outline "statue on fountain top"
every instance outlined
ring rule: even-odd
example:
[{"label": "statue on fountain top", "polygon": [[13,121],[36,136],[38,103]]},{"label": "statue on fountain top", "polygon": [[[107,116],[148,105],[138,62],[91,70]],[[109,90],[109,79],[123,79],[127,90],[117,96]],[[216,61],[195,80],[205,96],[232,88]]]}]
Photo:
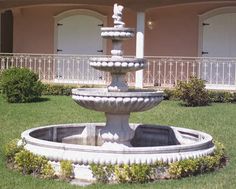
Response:
[{"label": "statue on fountain top", "polygon": [[116,28],[120,28],[124,27],[125,24],[122,20],[122,11],[124,7],[120,5],[119,5],[116,3],[115,5],[114,3],[113,14],[112,18],[114,19],[114,27]]}]

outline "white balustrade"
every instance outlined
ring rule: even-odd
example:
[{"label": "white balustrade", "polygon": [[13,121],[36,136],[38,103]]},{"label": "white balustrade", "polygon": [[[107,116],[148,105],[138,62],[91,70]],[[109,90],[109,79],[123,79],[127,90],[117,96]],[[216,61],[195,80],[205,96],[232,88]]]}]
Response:
[{"label": "white balustrade", "polygon": [[[150,57],[145,57],[147,60],[147,65],[143,72],[144,76],[143,84],[145,86],[174,87],[178,81],[189,80],[190,76],[196,76],[207,81],[207,87],[214,89],[225,89],[229,90],[232,89],[236,90],[236,58],[192,57],[163,57],[154,56]],[[96,70],[89,66],[89,58],[97,56],[77,55],[66,55],[44,54],[12,54],[0,53],[0,71],[13,67],[25,67],[30,69],[39,75],[39,78],[44,82],[51,83],[84,84],[107,85],[110,81],[109,73]],[[127,74],[127,78],[126,79],[130,86],[135,86],[135,73],[132,72]]]}]

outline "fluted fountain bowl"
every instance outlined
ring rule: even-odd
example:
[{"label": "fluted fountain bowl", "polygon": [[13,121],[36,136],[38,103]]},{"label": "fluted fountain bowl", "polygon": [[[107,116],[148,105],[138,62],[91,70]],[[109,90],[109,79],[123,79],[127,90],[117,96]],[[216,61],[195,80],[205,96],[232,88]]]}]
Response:
[{"label": "fluted fountain bowl", "polygon": [[163,92],[159,91],[149,90],[131,90],[131,89],[126,92],[108,92],[107,89],[91,88],[84,88],[80,89],[72,89],[72,97],[74,101],[83,107],[89,109],[104,112],[123,114],[132,112],[136,112],[145,111],[150,109],[159,104],[163,99]]},{"label": "fluted fountain bowl", "polygon": [[140,70],[145,68],[146,66],[146,60],[141,58],[108,58],[104,57],[102,58],[90,58],[90,66],[91,66],[96,69],[113,73],[125,73]]},{"label": "fluted fountain bowl", "polygon": [[135,36],[135,29],[131,28],[126,28],[120,27],[122,28],[108,27],[104,27],[102,28],[101,29],[101,35],[104,39],[105,38],[117,40],[124,40],[129,39]]}]

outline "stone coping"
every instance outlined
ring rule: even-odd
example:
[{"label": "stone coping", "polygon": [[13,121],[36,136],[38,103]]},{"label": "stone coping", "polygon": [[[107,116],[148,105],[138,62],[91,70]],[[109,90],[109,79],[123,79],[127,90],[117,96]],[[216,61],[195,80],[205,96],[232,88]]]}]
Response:
[{"label": "stone coping", "polygon": [[125,58],[121,57],[117,58],[112,57],[108,58],[110,57],[94,57],[93,59],[93,57],[88,60],[91,62],[113,62],[111,63],[119,62],[126,63],[124,62],[129,63],[145,63],[146,61],[146,59],[142,58]]},{"label": "stone coping", "polygon": [[101,30],[102,32],[107,31],[122,32],[133,32],[134,33],[135,32],[135,28],[119,27],[121,28],[109,27],[102,27]]},{"label": "stone coping", "polygon": [[[192,136],[198,136],[198,141],[193,141],[192,143],[179,145],[162,146],[148,147],[128,147],[120,149],[115,147],[111,149],[106,147],[83,145],[69,144],[49,141],[38,139],[31,136],[31,133],[38,130],[48,128],[61,128],[80,127],[89,126],[100,127],[106,125],[103,123],[81,123],[79,124],[65,124],[45,126],[37,128],[30,129],[23,132],[21,136],[26,143],[25,148],[36,154],[45,156],[47,158],[52,161],[69,160],[75,163],[80,163],[84,164],[93,163],[109,163],[113,164],[118,163],[139,163],[137,162],[146,163],[152,163],[158,160],[165,162],[171,162],[183,159],[190,158],[194,158],[204,156],[213,153],[215,147],[212,142],[212,138],[209,134],[199,131],[184,128],[170,127],[180,138],[187,135]],[[137,128],[141,124],[130,124],[133,129]],[[165,126],[158,126],[159,127],[167,127]],[[153,125],[153,127],[158,127]]]},{"label": "stone coping", "polygon": [[126,92],[108,92],[108,89],[106,88],[80,88],[76,89],[72,89],[72,95],[78,96],[76,95],[83,96],[103,97],[110,98],[119,97],[123,98],[128,97],[132,98],[145,97],[158,97],[162,98],[164,94],[164,92],[163,91],[159,91],[144,89],[130,89]]}]

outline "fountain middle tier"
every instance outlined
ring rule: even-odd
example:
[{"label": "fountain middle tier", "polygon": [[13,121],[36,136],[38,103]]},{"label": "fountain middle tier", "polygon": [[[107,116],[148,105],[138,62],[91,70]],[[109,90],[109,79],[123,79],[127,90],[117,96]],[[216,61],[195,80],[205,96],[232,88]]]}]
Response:
[{"label": "fountain middle tier", "polygon": [[117,114],[126,114],[132,112],[136,112],[145,111],[150,109],[157,105],[162,101],[163,97],[163,92],[159,91],[149,90],[140,90],[130,89],[126,92],[110,92],[106,89],[99,88],[95,89],[90,88],[86,89],[83,88],[79,89],[72,89],[72,96],[73,100],[83,107],[89,109],[108,113]]},{"label": "fountain middle tier", "polygon": [[145,68],[146,64],[146,60],[141,58],[126,58],[120,57],[122,58],[118,58],[110,57],[112,58],[103,57],[101,58],[90,58],[90,65],[94,68],[103,71],[105,71],[113,73],[122,73],[124,74],[128,72],[140,70]]}]

